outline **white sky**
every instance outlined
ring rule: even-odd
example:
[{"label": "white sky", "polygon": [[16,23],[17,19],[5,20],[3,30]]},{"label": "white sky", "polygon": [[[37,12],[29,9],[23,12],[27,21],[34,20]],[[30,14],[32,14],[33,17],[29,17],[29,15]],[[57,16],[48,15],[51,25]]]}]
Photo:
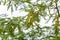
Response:
[{"label": "white sky", "polygon": [[2,5],[0,5],[0,15],[3,14],[7,14],[8,16],[6,17],[15,17],[20,16],[24,16],[28,13],[27,12],[21,11],[17,10],[19,11],[14,11],[12,14],[10,8],[7,12],[7,7]]}]

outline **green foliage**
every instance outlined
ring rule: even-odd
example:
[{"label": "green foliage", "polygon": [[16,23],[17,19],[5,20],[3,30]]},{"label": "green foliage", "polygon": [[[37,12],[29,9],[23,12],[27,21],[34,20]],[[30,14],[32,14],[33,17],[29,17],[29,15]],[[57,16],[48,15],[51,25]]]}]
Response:
[{"label": "green foliage", "polygon": [[[7,10],[11,9],[11,12],[14,12],[14,10],[17,10],[19,6],[21,6],[21,5],[24,6],[19,9],[19,10],[22,10],[29,13],[26,16],[23,16],[23,17],[20,16],[20,17],[14,17],[11,19],[11,18],[0,18],[0,36],[2,38],[2,40],[28,40],[29,39],[29,40],[60,40],[60,29],[59,26],[60,26],[60,21],[59,18],[60,18],[59,9],[58,8],[60,8],[60,7],[58,7],[58,2],[59,2],[59,0],[36,0],[36,2],[32,2],[32,0],[5,0],[3,1],[2,0],[0,2],[1,5],[3,3],[3,5],[6,5],[8,9]],[[44,24],[43,24],[43,27],[40,25],[40,22],[43,17],[45,20],[47,20],[47,23],[49,23],[50,19],[52,19],[52,25],[51,26],[48,26],[46,25],[44,26]],[[17,32],[15,31],[17,27],[17,30],[19,30]],[[51,10],[54,10],[52,13]],[[46,17],[50,17],[48,19]],[[57,11],[55,11],[56,9]],[[25,32],[27,30],[27,32]],[[16,32],[15,34],[14,32]],[[29,39],[30,37],[31,39]],[[39,37],[40,39],[38,39]],[[26,4],[27,4],[27,5]],[[15,7],[15,8],[14,8]],[[24,30],[25,30],[25,31]],[[10,38],[10,39],[9,39]]]}]

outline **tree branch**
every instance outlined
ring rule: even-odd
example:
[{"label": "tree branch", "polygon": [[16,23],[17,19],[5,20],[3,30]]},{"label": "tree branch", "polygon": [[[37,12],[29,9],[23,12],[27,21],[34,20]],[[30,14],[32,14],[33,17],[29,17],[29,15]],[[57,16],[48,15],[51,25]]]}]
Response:
[{"label": "tree branch", "polygon": [[58,15],[59,15],[59,10],[56,2],[56,7]]}]

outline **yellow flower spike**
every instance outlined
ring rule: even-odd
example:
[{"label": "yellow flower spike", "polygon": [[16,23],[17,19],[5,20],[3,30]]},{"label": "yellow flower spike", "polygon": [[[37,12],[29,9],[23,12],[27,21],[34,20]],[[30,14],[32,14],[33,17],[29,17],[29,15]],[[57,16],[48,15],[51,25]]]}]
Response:
[{"label": "yellow flower spike", "polygon": [[33,27],[34,18],[34,14],[32,12],[30,20],[30,23]]},{"label": "yellow flower spike", "polygon": [[3,6],[4,5],[6,4],[6,0],[4,0]]},{"label": "yellow flower spike", "polygon": [[59,26],[59,21],[56,21],[56,26]]},{"label": "yellow flower spike", "polygon": [[27,20],[31,26],[32,24],[33,26],[34,18],[34,14],[33,13],[29,13],[28,16]]}]

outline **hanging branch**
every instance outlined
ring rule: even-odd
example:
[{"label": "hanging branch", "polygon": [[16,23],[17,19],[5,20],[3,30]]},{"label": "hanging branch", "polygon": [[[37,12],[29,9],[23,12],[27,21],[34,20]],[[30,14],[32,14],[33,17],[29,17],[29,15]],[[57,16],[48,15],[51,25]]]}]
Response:
[{"label": "hanging branch", "polygon": [[56,7],[57,13],[57,19],[55,25],[56,23],[55,29],[56,39],[59,39],[57,38],[58,36],[59,30],[58,25],[59,27],[59,10],[57,4],[58,0],[55,0]]},{"label": "hanging branch", "polygon": [[59,10],[56,2],[56,7],[58,15],[59,15]]}]

